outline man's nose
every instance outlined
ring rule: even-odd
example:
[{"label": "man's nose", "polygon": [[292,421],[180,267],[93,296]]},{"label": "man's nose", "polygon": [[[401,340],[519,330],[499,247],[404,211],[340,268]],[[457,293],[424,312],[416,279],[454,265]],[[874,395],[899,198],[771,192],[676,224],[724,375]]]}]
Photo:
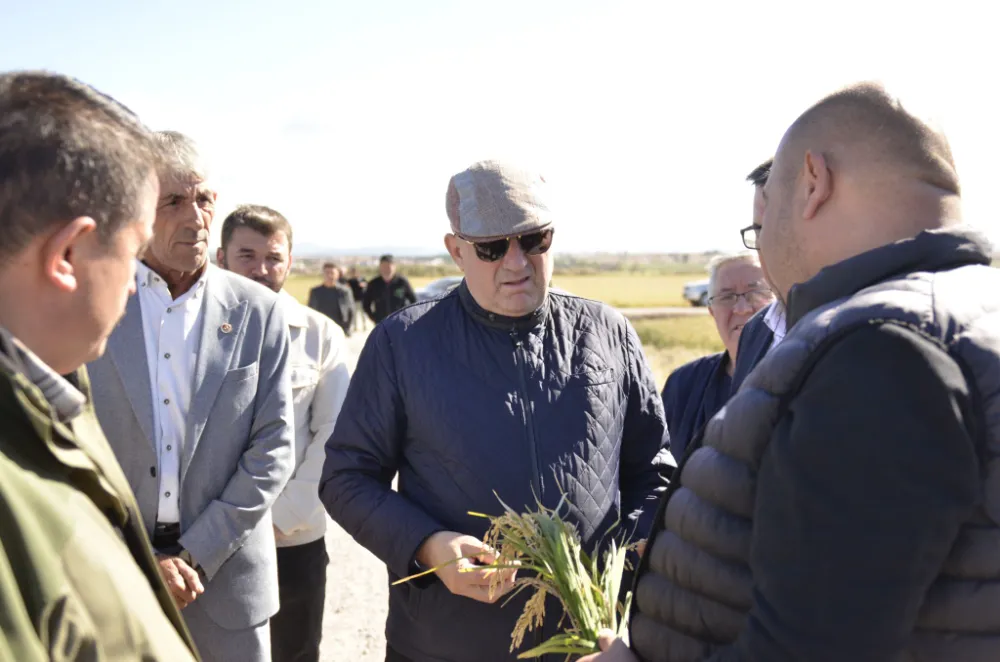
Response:
[{"label": "man's nose", "polygon": [[253,265],[253,268],[251,272],[253,276],[265,276],[268,271],[266,261],[262,260]]},{"label": "man's nose", "polygon": [[187,206],[183,221],[187,225],[198,230],[206,229],[207,225],[207,221],[205,212],[195,201],[191,205]]},{"label": "man's nose", "polygon": [[517,238],[512,237],[507,252],[504,257],[503,262],[504,267],[510,271],[518,271],[523,270],[528,263],[528,258],[523,251]]},{"label": "man's nose", "polygon": [[737,299],[733,307],[733,311],[740,314],[753,314],[754,310],[752,305],[749,303],[747,295],[742,295],[737,297]]}]

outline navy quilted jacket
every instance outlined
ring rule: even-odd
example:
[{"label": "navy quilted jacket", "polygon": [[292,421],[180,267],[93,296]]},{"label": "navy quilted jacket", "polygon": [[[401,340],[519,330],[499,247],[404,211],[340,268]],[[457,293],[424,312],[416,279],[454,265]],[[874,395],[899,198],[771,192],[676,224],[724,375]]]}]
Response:
[{"label": "navy quilted jacket", "polygon": [[[483,536],[486,521],[468,516],[469,511],[500,513],[497,495],[516,510],[533,507],[535,494],[545,506],[555,507],[564,491],[568,502],[567,517],[577,525],[588,549],[600,544],[614,524],[640,538],[648,531],[657,499],[673,466],[660,397],[634,331],[623,316],[604,304],[553,291],[539,312],[518,320],[488,313],[477,305],[464,283],[443,298],[413,305],[388,318],[373,331],[361,355],[333,435],[328,442],[319,495],[333,519],[388,566],[391,581],[413,571],[412,560],[423,541],[439,529]],[[513,660],[509,637],[527,593],[508,604],[487,605],[450,594],[439,580],[391,587],[387,638],[390,646],[413,661],[484,662]],[[559,610],[550,604],[545,637],[553,633]],[[391,489],[391,481],[398,475],[398,492]]]}]

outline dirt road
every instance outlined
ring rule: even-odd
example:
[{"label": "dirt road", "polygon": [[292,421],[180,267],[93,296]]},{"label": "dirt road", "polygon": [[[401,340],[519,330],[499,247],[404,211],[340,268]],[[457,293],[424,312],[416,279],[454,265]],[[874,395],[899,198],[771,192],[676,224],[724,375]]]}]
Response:
[{"label": "dirt road", "polygon": [[385,567],[372,555],[355,542],[335,524],[331,524],[326,537],[330,563],[327,570],[328,585],[321,652],[321,662],[383,662],[385,653],[384,628],[387,604],[387,583]]},{"label": "dirt road", "polygon": [[[327,571],[327,593],[321,653],[321,662],[383,662],[385,653],[384,627],[387,607],[387,577],[384,565],[358,544],[337,525],[330,520],[326,541],[330,562]],[[352,366],[365,340],[366,334],[357,333],[348,340]]]}]

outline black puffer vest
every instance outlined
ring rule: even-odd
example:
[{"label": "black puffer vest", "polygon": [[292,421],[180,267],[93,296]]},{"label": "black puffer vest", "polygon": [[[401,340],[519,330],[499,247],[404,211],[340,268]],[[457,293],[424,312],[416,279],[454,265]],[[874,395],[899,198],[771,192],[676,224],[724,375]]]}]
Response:
[{"label": "black puffer vest", "polygon": [[796,392],[802,374],[834,338],[855,327],[886,323],[902,324],[939,344],[963,369],[980,400],[984,502],[962,529],[948,559],[921,606],[917,625],[901,659],[910,662],[996,662],[1000,648],[1000,270],[989,268],[989,243],[972,231],[923,233],[914,239],[881,249],[880,258],[892,263],[894,276],[808,312],[794,324],[787,337],[766,356],[723,410],[710,421],[679,468],[679,478],[663,498],[636,582],[630,632],[633,649],[646,662],[692,662],[705,660],[735,641],[745,626],[752,601],[754,581],[748,562],[753,531],[757,473],[785,404]]}]

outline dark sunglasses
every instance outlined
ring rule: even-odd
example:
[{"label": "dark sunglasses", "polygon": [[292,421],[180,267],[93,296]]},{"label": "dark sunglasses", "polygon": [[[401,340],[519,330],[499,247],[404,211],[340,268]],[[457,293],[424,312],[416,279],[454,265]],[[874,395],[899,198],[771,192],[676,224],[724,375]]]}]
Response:
[{"label": "dark sunglasses", "polygon": [[539,232],[487,241],[473,241],[460,235],[455,235],[468,243],[472,244],[479,259],[486,262],[494,262],[503,258],[508,252],[511,239],[516,239],[525,255],[540,255],[546,253],[551,247],[554,229],[550,228]]}]

